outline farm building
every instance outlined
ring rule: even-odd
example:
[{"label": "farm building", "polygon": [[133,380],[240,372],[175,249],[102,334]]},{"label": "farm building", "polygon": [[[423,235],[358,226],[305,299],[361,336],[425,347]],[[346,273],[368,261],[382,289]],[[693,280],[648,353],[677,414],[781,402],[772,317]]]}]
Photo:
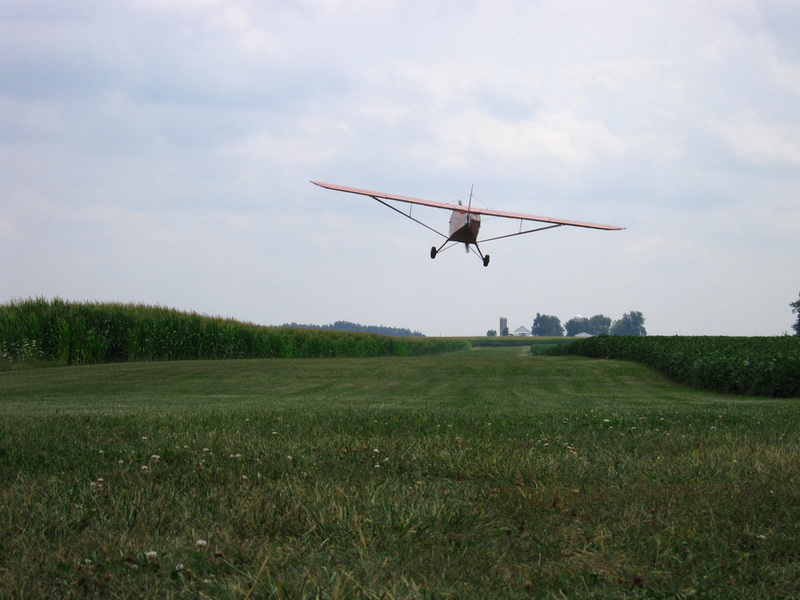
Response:
[{"label": "farm building", "polygon": [[521,326],[515,330],[512,335],[516,336],[521,337],[531,336],[531,332],[526,327],[522,326]]}]

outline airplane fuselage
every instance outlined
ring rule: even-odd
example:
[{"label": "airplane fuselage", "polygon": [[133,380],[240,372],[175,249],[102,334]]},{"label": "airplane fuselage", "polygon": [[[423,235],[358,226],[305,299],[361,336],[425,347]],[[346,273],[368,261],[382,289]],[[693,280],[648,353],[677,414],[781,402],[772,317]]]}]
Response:
[{"label": "airplane fuselage", "polygon": [[448,241],[461,242],[467,244],[476,244],[480,226],[480,215],[463,210],[453,210],[450,220],[449,236]]}]

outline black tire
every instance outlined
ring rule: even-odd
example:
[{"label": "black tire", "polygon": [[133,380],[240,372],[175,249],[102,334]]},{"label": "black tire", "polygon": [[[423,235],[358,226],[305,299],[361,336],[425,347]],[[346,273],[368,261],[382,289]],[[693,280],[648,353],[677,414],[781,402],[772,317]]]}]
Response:
[{"label": "black tire", "polygon": [[437,250],[435,246],[432,246],[431,248],[430,255],[431,259],[435,259],[435,258],[437,254]]},{"label": "black tire", "polygon": [[486,267],[488,266],[490,260],[490,256],[488,255],[486,255],[483,260],[483,266]]}]

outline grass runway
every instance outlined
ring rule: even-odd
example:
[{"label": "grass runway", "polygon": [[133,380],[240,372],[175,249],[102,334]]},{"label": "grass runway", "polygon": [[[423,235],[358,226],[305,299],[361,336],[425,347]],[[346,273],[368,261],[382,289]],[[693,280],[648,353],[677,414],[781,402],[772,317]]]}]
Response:
[{"label": "grass runway", "polygon": [[623,362],[532,355],[527,347],[472,350],[433,357],[149,362],[0,372],[0,598],[607,598],[799,598],[800,594],[800,407],[797,400],[734,397],[697,391],[672,383],[642,365]]}]

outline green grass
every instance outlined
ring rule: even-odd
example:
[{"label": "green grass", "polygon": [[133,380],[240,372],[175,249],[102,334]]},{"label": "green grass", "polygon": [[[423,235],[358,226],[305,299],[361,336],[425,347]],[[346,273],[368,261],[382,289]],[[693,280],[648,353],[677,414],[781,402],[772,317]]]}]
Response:
[{"label": "green grass", "polygon": [[430,357],[213,361],[117,364],[0,372],[0,597],[287,598],[798,598],[800,594],[800,410],[797,401],[723,396],[679,386],[640,364],[573,357],[542,357],[523,347],[486,349]]},{"label": "green grass", "polygon": [[472,347],[485,347],[483,348],[496,347],[523,346],[527,347],[535,354],[540,354],[551,348],[574,341],[574,338],[541,336],[526,337],[504,336],[498,337],[488,337],[466,338],[470,343]]}]

